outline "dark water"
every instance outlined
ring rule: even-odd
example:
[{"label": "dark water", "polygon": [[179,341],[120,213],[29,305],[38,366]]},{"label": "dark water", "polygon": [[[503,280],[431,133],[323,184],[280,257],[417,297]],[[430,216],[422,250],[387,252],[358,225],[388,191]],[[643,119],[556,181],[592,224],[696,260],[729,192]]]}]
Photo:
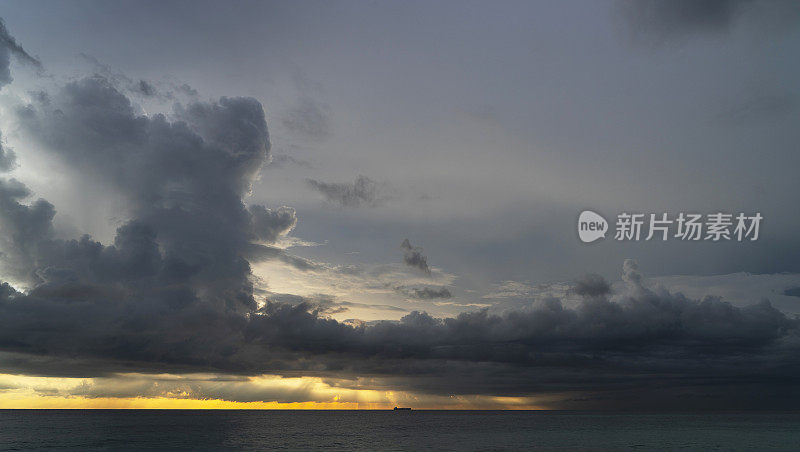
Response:
[{"label": "dark water", "polygon": [[706,450],[800,450],[800,414],[751,413],[683,414],[624,414],[579,412],[393,411],[123,411],[88,410],[84,411],[38,410],[15,411],[0,411],[0,450],[56,449],[85,450],[176,449],[181,450],[345,449],[388,450],[429,449],[462,450],[494,450],[539,448],[545,450],[664,450],[683,449]]}]

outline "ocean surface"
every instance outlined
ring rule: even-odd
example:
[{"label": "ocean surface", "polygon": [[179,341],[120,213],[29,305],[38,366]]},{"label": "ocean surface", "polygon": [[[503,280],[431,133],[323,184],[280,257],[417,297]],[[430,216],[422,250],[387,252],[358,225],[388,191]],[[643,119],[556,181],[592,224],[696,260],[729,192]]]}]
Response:
[{"label": "ocean surface", "polygon": [[142,410],[1,410],[0,415],[0,450],[129,450],[133,449],[168,450],[253,450],[276,449],[301,450],[313,449],[406,450],[429,449],[456,450],[677,450],[800,450],[800,413],[635,414],[583,412],[435,411],[173,411]]}]

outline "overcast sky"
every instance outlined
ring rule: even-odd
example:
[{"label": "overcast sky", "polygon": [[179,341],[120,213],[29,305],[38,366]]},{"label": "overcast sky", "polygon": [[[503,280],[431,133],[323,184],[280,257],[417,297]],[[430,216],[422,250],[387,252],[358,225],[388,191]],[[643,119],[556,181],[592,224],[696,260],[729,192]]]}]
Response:
[{"label": "overcast sky", "polygon": [[[696,407],[722,407],[745,387],[757,395],[736,400],[775,408],[787,402],[787,382],[798,375],[800,287],[800,181],[795,174],[800,163],[800,9],[795,2],[758,0],[451,2],[57,2],[1,1],[4,28],[0,42],[0,170],[0,276],[3,286],[0,350],[11,393],[22,396],[42,385],[82,398],[168,397],[154,388],[152,374],[173,374],[193,397],[243,402],[333,402],[393,404],[387,390],[427,406],[627,407],[664,406],[706,384],[712,388]],[[760,212],[764,217],[758,241],[578,241],[575,219],[588,208],[613,221],[619,212],[668,213]],[[675,387],[650,392],[636,378],[644,372]],[[237,382],[209,389],[209,373]],[[308,390],[286,395],[292,377]],[[92,378],[90,386],[75,386],[78,378]],[[582,376],[587,368],[596,369],[596,379]],[[26,383],[21,375],[45,379]]]}]

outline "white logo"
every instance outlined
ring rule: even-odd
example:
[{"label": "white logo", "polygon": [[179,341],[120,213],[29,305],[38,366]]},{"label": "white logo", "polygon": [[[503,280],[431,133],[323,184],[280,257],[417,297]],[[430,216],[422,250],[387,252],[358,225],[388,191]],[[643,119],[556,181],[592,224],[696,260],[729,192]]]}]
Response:
[{"label": "white logo", "polygon": [[[632,213],[624,212],[617,215],[616,231],[612,238],[617,241],[665,241],[669,240],[718,242],[735,241],[755,241],[759,239],[763,217],[759,211],[749,215],[743,212],[737,214],[721,212],[708,214],[680,212],[676,215],[667,213]],[[605,237],[609,229],[607,221],[600,215],[592,211],[587,210],[580,213],[578,221],[578,236],[583,243],[590,243]]]},{"label": "white logo", "polygon": [[578,220],[578,234],[581,241],[587,243],[593,242],[601,238],[604,238],[608,229],[608,223],[602,216],[592,211],[586,210],[581,213]]}]

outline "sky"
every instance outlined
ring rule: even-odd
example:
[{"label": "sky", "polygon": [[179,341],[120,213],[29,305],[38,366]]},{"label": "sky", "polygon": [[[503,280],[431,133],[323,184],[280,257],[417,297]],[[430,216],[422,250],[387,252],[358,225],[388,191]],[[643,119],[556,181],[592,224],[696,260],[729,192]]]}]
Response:
[{"label": "sky", "polygon": [[[42,407],[181,408],[360,408],[667,409],[788,408],[800,401],[795,381],[800,375],[800,241],[797,237],[800,151],[800,8],[796,2],[759,0],[324,2],[83,1],[49,2],[3,0],[0,8],[0,408]],[[764,216],[758,240],[688,241],[579,241],[575,222],[583,210],[599,212],[612,223],[619,213],[740,212]]]}]

